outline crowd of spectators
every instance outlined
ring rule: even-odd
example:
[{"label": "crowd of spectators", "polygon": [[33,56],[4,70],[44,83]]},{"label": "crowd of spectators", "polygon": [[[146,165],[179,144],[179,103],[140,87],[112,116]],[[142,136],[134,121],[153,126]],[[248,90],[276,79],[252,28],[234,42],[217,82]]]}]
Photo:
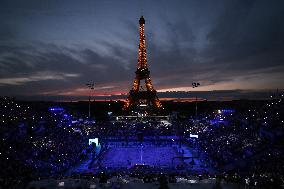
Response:
[{"label": "crowd of spectators", "polygon": [[8,186],[12,183],[14,184],[24,182],[29,180],[52,176],[60,176],[68,169],[86,156],[86,138],[80,132],[76,132],[73,127],[70,127],[70,120],[68,120],[69,114],[62,109],[47,109],[39,111],[38,110],[27,105],[18,103],[13,99],[6,97],[0,99],[1,106],[0,107],[1,122],[0,133],[0,185]]},{"label": "crowd of spectators", "polygon": [[221,110],[215,112],[215,114],[207,115],[210,119],[203,120],[199,140],[196,141],[199,150],[207,159],[207,160],[213,167],[221,172],[228,172],[240,174],[249,186],[268,188],[274,184],[279,185],[283,185],[284,161],[284,142],[283,137],[284,121],[284,101],[283,94],[276,96],[271,96],[271,99],[259,107],[248,107],[247,110],[233,113],[225,113]]}]

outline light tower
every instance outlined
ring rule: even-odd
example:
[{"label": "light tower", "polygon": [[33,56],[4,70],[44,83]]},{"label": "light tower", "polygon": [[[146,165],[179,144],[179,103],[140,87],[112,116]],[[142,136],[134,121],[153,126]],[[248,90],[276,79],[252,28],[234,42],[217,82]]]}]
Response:
[{"label": "light tower", "polygon": [[[92,92],[94,89],[94,82],[90,83],[87,83],[86,85],[90,90],[91,88],[91,92],[92,94]],[[90,120],[91,113],[90,109],[91,105],[91,95],[92,95],[91,93],[89,96],[89,106],[88,117]]]},{"label": "light tower", "polygon": [[[195,108],[195,118],[197,121],[197,96],[196,94]],[[192,83],[192,87],[195,88],[201,85],[199,84],[201,83],[196,82],[198,83],[193,82],[195,83]]]}]

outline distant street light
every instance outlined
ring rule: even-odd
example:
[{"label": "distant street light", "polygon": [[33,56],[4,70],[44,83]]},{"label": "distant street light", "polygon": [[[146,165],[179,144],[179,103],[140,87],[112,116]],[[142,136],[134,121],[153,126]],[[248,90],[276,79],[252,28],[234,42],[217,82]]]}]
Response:
[{"label": "distant street light", "polygon": [[[197,94],[196,96],[196,102],[195,106],[196,104],[195,111],[195,118],[197,121]],[[193,84],[192,82],[192,87],[195,88],[201,85],[199,84],[201,83],[195,82]]]},{"label": "distant street light", "polygon": [[87,83],[86,86],[91,89],[91,92],[89,96],[89,110],[88,117],[90,120],[91,115],[90,108],[90,104],[92,92],[93,89],[94,91],[94,82],[92,83]]}]

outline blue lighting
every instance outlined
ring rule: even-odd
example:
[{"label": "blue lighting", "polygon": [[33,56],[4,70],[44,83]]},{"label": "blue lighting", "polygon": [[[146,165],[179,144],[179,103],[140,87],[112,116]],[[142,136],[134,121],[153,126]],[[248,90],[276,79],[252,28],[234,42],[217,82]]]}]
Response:
[{"label": "blue lighting", "polygon": [[235,110],[233,109],[221,109],[220,112],[223,113],[235,113]]},{"label": "blue lighting", "polygon": [[63,111],[65,109],[58,107],[53,107],[48,109],[51,111]]}]

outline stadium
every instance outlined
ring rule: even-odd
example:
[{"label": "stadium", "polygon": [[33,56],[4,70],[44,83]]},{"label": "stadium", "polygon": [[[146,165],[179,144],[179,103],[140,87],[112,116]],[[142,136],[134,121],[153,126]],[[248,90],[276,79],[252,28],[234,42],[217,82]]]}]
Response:
[{"label": "stadium", "polygon": [[240,2],[207,2],[201,5],[197,1],[179,2],[136,2],[120,1],[99,2],[95,1],[77,2],[69,1],[56,2],[51,0],[39,2],[34,1],[1,3],[0,24],[0,96],[0,189],[133,189],[152,189],[219,188],[230,189],[249,188],[256,189],[260,188],[269,189],[284,188],[284,138],[283,41],[283,6],[256,1]]},{"label": "stadium", "polygon": [[[29,188],[74,188],[107,187],[138,188],[157,188],[162,178],[167,178],[167,188],[183,188],[188,186],[198,188],[210,188],[218,185],[223,188],[232,188],[245,187],[246,182],[249,178],[251,184],[260,183],[267,188],[281,186],[281,167],[283,163],[282,139],[283,117],[283,94],[276,98],[271,98],[270,100],[252,103],[240,108],[241,101],[221,103],[218,106],[231,107],[236,109],[226,109],[212,110],[215,106],[200,109],[200,113],[197,120],[179,117],[172,115],[166,120],[160,117],[155,120],[146,117],[138,119],[125,120],[106,113],[106,117],[95,120],[90,120],[79,112],[80,107],[74,107],[73,103],[61,103],[60,107],[50,107],[50,103],[37,104],[37,103],[19,102],[7,97],[1,98],[1,138],[1,174],[6,186],[15,185],[19,188],[25,186]],[[109,106],[109,103],[97,103],[96,106]],[[112,106],[123,105],[122,102],[113,102]],[[187,103],[194,110],[195,104]],[[89,103],[82,102],[85,108]],[[171,107],[169,103],[167,109]]]}]

